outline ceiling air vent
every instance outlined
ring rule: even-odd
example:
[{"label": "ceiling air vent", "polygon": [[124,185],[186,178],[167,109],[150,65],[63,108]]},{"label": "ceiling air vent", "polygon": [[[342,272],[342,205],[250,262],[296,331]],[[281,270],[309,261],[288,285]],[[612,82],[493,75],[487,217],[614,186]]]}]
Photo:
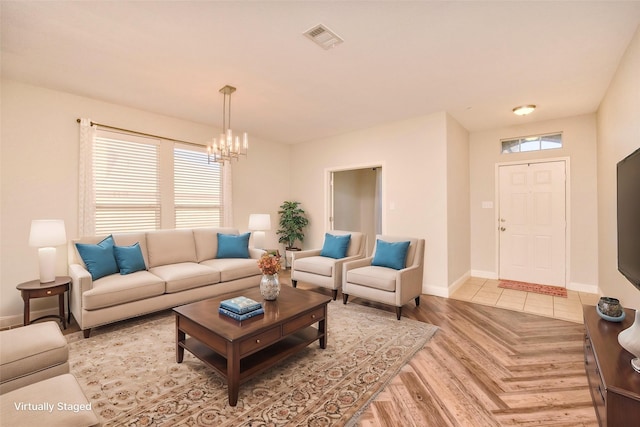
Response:
[{"label": "ceiling air vent", "polygon": [[318,24],[303,33],[305,36],[326,50],[330,49],[343,42],[343,39],[341,38],[331,30],[322,24]]}]

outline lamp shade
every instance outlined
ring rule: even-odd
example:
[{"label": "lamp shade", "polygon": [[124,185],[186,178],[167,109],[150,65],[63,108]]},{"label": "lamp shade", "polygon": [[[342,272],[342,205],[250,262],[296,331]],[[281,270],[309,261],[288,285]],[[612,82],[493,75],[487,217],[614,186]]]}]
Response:
[{"label": "lamp shade", "polygon": [[31,224],[29,243],[30,246],[40,248],[57,246],[66,243],[66,234],[64,222],[63,220],[33,220]]},{"label": "lamp shade", "polygon": [[248,230],[260,231],[265,231],[271,229],[270,214],[251,214],[249,220]]}]

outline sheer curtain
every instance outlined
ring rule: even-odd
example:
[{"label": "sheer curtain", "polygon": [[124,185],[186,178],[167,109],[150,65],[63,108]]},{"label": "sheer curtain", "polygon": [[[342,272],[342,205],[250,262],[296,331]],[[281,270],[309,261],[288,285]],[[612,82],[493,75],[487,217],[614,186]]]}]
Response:
[{"label": "sheer curtain", "polygon": [[97,130],[97,126],[91,124],[91,120],[83,117],[80,121],[79,167],[79,235],[82,236],[95,235],[95,207],[94,200],[95,198],[93,180],[93,143]]},{"label": "sheer curtain", "polygon": [[230,161],[225,161],[223,165],[223,177],[222,181],[223,193],[223,227],[233,227],[233,219],[232,196],[232,167]]}]

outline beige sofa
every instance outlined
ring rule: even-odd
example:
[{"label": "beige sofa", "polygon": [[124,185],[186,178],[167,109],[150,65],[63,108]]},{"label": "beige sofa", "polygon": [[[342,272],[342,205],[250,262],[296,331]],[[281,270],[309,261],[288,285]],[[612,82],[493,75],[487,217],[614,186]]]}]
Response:
[{"label": "beige sofa", "polygon": [[99,425],[99,421],[94,412],[90,402],[69,370],[67,341],[60,331],[58,324],[52,321],[30,325],[0,332],[0,425],[15,427],[51,426],[78,427]]},{"label": "beige sofa", "polygon": [[218,244],[217,233],[239,235],[236,228],[203,228],[161,230],[146,232],[112,234],[116,246],[129,246],[138,242],[146,265],[146,270],[123,275],[117,273],[93,280],[77,250],[76,243],[96,244],[108,236],[93,236],[72,240],[69,244],[69,274],[72,279],[71,292],[71,310],[85,337],[89,337],[91,328],[238,290],[258,286],[262,275],[257,265],[257,260],[264,251],[249,247],[250,258],[217,258]]}]

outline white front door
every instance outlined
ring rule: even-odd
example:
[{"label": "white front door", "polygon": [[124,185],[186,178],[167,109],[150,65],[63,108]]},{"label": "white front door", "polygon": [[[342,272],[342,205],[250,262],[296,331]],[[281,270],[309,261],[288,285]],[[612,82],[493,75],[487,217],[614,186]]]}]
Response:
[{"label": "white front door", "polygon": [[565,287],[566,215],[566,185],[564,160],[550,162],[500,166],[499,171],[499,263],[499,277],[502,279]]}]

